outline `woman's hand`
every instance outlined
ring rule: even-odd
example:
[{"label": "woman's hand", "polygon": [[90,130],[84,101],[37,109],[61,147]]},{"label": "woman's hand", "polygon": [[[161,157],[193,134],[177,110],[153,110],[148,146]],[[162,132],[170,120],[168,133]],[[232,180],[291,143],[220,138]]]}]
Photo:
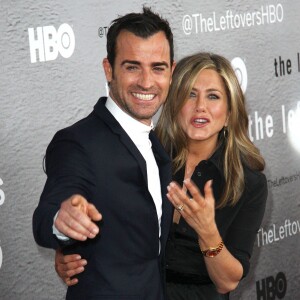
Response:
[{"label": "woman's hand", "polygon": [[[176,182],[171,182],[168,188],[167,197],[173,205],[190,226],[197,232],[200,249],[204,250],[218,245],[222,239],[216,225],[215,218],[215,201],[211,185],[212,181],[206,182],[204,189],[204,196],[202,196],[196,185],[190,180],[185,180],[184,184],[192,196],[191,200],[184,190]],[[222,250],[217,256],[212,258],[206,257],[204,259],[209,276],[214,283],[218,292],[224,294],[234,290],[238,284],[243,274],[243,269],[241,263],[234,257],[230,253],[225,244]]]},{"label": "woman's hand", "polygon": [[167,196],[175,208],[182,216],[186,221],[197,233],[199,237],[199,242],[202,244],[204,249],[208,243],[207,247],[209,247],[213,241],[212,240],[216,235],[217,239],[217,245],[220,241],[219,240],[220,238],[215,221],[215,200],[213,195],[212,184],[212,180],[206,182],[204,189],[204,197],[201,193],[197,187],[190,179],[185,179],[184,184],[192,197],[193,198],[189,198],[186,192],[175,182],[171,182],[168,188],[168,192]]},{"label": "woman's hand", "polygon": [[69,286],[70,286],[74,285],[78,283],[78,279],[76,278],[70,278],[84,271],[84,267],[87,263],[86,259],[81,259],[80,255],[75,254],[71,255],[63,255],[63,254],[60,250],[56,250],[55,257],[55,269],[60,278]]}]

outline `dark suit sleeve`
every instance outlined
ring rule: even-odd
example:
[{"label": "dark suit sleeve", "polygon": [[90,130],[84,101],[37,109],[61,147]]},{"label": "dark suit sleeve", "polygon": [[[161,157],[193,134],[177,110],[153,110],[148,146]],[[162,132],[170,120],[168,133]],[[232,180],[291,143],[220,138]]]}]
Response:
[{"label": "dark suit sleeve", "polygon": [[225,243],[229,251],[239,260],[243,267],[243,277],[245,277],[249,271],[250,265],[250,259],[255,241],[257,233],[260,227],[264,214],[268,192],[267,189],[267,183],[265,175],[259,172],[259,176],[256,177],[256,182],[246,182],[245,190],[247,190],[246,195],[246,200],[243,206],[238,213],[228,232],[229,232],[225,239]]},{"label": "dark suit sleeve", "polygon": [[41,246],[55,249],[61,246],[55,235],[52,232],[53,218],[59,209],[62,202],[74,194],[80,194],[89,200],[92,196],[94,187],[94,179],[89,159],[86,150],[73,133],[64,130],[57,133],[46,150],[45,164],[47,179],[44,189],[41,195],[39,203],[33,215],[33,231],[36,242]]}]

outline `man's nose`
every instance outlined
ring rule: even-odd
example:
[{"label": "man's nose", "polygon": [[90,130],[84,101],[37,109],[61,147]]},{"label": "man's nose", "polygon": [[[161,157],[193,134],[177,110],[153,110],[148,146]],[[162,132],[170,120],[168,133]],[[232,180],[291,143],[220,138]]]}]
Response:
[{"label": "man's nose", "polygon": [[140,75],[138,84],[144,89],[148,89],[152,87],[153,85],[153,76],[151,70],[143,70]]}]

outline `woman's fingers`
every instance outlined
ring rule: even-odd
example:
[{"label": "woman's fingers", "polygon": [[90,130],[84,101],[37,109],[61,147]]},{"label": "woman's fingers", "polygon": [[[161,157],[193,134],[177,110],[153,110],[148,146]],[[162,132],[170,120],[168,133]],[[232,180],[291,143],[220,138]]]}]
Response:
[{"label": "woman's fingers", "polygon": [[181,188],[176,182],[171,182],[169,186],[168,187],[168,191],[167,196],[170,201],[173,205],[175,209],[185,216],[189,215],[191,214],[193,210],[197,209],[198,204],[185,193],[187,192]]},{"label": "woman's fingers", "polygon": [[64,265],[63,270],[64,268],[64,273],[65,277],[71,277],[80,273],[84,271],[84,267],[87,263],[87,261],[83,259],[81,259],[78,261],[70,262]]},{"label": "woman's fingers", "polygon": [[181,187],[175,182],[171,182],[167,188],[168,190],[167,196],[173,205],[178,211],[182,211],[185,205],[185,199],[184,199],[186,196]]},{"label": "woman's fingers", "polygon": [[76,278],[71,278],[73,279],[69,278],[65,278],[67,279],[64,279],[64,283],[65,282],[67,286],[72,286],[78,283],[78,279]]},{"label": "woman's fingers", "polygon": [[210,181],[207,181],[204,187],[204,189],[205,197],[206,201],[212,201],[214,204],[215,200],[212,187],[213,180],[208,180]]},{"label": "woman's fingers", "polygon": [[168,191],[167,196],[175,208],[180,212],[185,211],[185,212],[190,211],[188,212],[194,211],[198,212],[199,208],[203,208],[209,203],[214,202],[214,199],[212,187],[212,180],[207,181],[204,188],[204,197],[201,193],[198,188],[191,179],[185,179],[184,184],[186,188],[190,193],[191,197],[189,197],[185,191],[175,182],[171,182],[168,187]]},{"label": "woman's fingers", "polygon": [[71,255],[63,255],[61,251],[57,249],[55,257],[55,269],[58,274],[65,283],[69,286],[74,285],[78,283],[78,279],[76,278],[71,278],[74,276],[84,271],[84,267],[87,263],[86,259],[81,259],[80,255],[75,254]]},{"label": "woman's fingers", "polygon": [[192,180],[188,178],[189,179],[185,179],[183,183],[189,192],[193,199],[197,201],[204,200],[204,198],[203,196],[196,185]]}]

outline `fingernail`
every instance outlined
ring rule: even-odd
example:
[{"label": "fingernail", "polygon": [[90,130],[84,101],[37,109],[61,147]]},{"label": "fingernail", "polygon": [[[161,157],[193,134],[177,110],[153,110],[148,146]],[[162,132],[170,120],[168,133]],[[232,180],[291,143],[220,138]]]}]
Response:
[{"label": "fingernail", "polygon": [[92,234],[96,235],[98,233],[98,229],[97,228],[93,228],[92,230]]},{"label": "fingernail", "polygon": [[90,232],[89,235],[90,240],[91,239],[95,238],[96,234],[95,236],[94,234]]}]

